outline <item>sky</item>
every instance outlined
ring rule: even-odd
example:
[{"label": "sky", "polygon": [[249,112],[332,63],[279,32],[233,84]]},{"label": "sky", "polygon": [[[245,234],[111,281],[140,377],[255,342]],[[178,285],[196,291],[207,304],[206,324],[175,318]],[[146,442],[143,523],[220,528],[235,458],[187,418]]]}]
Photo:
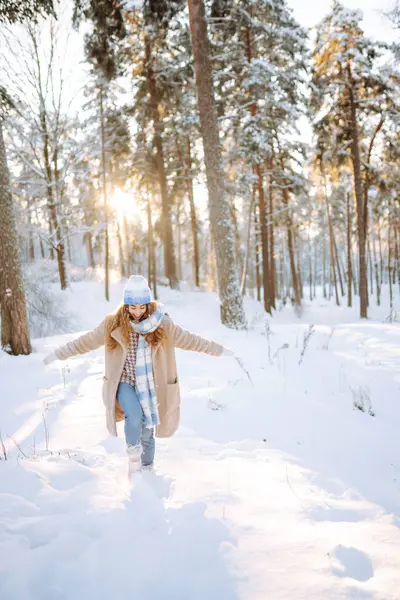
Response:
[{"label": "sky", "polygon": [[[352,9],[360,9],[364,15],[364,26],[365,32],[368,36],[385,41],[393,41],[399,39],[400,35],[393,30],[389,21],[383,14],[393,8],[394,0],[345,0],[341,3]],[[312,27],[319,23],[329,11],[332,4],[332,0],[287,0],[288,4],[292,7],[295,16],[300,23],[306,27]]]}]

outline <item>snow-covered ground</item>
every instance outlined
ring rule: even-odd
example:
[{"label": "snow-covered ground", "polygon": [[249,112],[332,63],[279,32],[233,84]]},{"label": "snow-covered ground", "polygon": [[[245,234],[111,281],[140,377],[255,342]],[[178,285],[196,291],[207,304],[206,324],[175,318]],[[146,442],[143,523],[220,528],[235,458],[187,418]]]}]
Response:
[{"label": "snow-covered ground", "polygon": [[[376,321],[359,322],[356,309],[336,308],[319,299],[306,309],[300,321],[288,306],[267,324],[259,304],[249,298],[245,303],[250,325],[248,332],[232,332],[219,324],[216,297],[207,293],[161,289],[161,298],[173,318],[182,325],[233,348],[241,358],[252,381],[234,360],[177,351],[183,402],[180,431],[171,439],[157,441],[157,474],[143,473],[130,485],[127,480],[123,438],[113,439],[107,434],[100,395],[104,359],[102,350],[45,368],[42,356],[76,335],[72,333],[36,340],[32,356],[15,358],[0,353],[0,428],[8,461],[0,460],[0,600],[77,600],[121,598],[140,600],[334,600],[398,600],[400,593],[400,404],[400,324],[384,322],[388,310],[373,311]],[[113,284],[110,307],[102,301],[102,286],[95,282],[74,283],[66,295],[77,331],[94,327],[119,300],[122,284]]]}]

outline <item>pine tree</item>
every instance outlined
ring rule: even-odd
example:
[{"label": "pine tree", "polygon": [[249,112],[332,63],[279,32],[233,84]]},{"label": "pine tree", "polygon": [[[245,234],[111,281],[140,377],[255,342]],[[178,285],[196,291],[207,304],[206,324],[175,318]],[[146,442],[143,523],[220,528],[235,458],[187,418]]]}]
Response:
[{"label": "pine tree", "polygon": [[[249,207],[253,201],[253,182],[257,191],[257,207],[262,253],[264,305],[266,311],[271,312],[275,305],[276,287],[275,244],[275,226],[278,222],[274,215],[275,210],[279,210],[280,204],[291,203],[291,193],[280,192],[281,162],[278,158],[280,145],[284,146],[286,138],[297,139],[296,124],[306,105],[301,90],[305,82],[307,63],[306,32],[297,24],[284,0],[226,0],[214,3],[213,12],[216,22],[212,30],[212,39],[218,67],[215,72],[222,115],[232,115],[230,119],[225,119],[224,147],[230,148],[225,156],[234,175],[233,185]],[[294,286],[298,278],[293,272],[292,282]],[[289,232],[288,243],[292,239]]]},{"label": "pine tree", "polygon": [[109,253],[108,192],[106,144],[105,103],[110,81],[115,79],[121,71],[121,41],[127,36],[122,11],[122,7],[111,0],[75,0],[75,7],[73,19],[75,24],[79,24],[83,20],[89,20],[92,24],[92,31],[85,35],[85,50],[87,58],[92,67],[97,82],[100,119],[101,156],[102,174],[102,189],[104,210],[105,280],[105,295],[107,302],[109,298]]},{"label": "pine tree", "polygon": [[229,205],[226,193],[222,163],[220,142],[215,110],[211,64],[205,14],[205,8],[203,0],[189,0],[189,11],[196,79],[200,125],[203,143],[209,202],[210,222],[216,255],[219,293],[221,304],[221,317],[222,323],[235,328],[241,328],[245,326],[245,318],[236,265],[233,231],[229,213]]},{"label": "pine tree", "polygon": [[[352,164],[354,195],[356,200],[359,261],[360,316],[366,319],[368,308],[367,255],[368,215],[368,195],[370,184],[370,162],[372,149],[386,114],[390,111],[393,104],[394,88],[390,72],[381,65],[382,46],[372,42],[364,34],[360,26],[361,16],[360,12],[347,10],[335,0],[331,13],[325,18],[318,28],[316,45],[313,55],[312,106],[315,115],[314,128],[317,134],[319,146],[329,149],[336,164]],[[367,126],[374,117],[373,131],[369,132]]]}]

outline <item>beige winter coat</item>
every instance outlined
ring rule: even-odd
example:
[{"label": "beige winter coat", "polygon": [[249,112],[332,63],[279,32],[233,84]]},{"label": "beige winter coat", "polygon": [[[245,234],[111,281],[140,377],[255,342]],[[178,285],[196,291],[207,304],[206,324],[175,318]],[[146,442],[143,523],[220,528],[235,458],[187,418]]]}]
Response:
[{"label": "beige winter coat", "polygon": [[[175,348],[192,351],[205,353],[215,356],[220,356],[224,349],[222,345],[205,339],[182,328],[174,323],[167,315],[162,323],[167,335],[161,344],[152,350],[153,369],[159,409],[160,424],[156,429],[156,436],[161,437],[170,437],[175,433],[179,425],[180,413],[180,394],[175,353]],[[59,360],[64,360],[77,355],[86,353],[105,345],[105,375],[103,379],[103,402],[105,406],[107,427],[111,435],[117,436],[116,421],[124,419],[124,414],[116,398],[116,393],[120,380],[127,352],[127,348],[123,340],[120,326],[110,334],[119,344],[114,350],[108,350],[105,337],[107,319],[111,318],[107,316],[95,329],[58,348],[55,353]]]}]

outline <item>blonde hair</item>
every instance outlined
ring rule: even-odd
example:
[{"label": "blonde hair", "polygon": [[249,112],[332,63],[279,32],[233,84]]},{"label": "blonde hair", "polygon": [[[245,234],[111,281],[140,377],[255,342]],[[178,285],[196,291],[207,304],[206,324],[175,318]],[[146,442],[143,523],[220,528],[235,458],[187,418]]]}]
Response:
[{"label": "blonde hair", "polygon": [[[129,343],[129,333],[132,331],[130,315],[128,310],[128,306],[122,303],[108,320],[106,327],[106,346],[108,350],[114,350],[119,343],[110,335],[116,328],[121,327],[123,340],[128,347]],[[144,335],[146,342],[153,346],[158,346],[166,336],[163,326],[161,325],[154,331]],[[146,310],[142,318],[143,320],[154,313],[157,307],[157,302],[152,302],[146,305]]]}]

